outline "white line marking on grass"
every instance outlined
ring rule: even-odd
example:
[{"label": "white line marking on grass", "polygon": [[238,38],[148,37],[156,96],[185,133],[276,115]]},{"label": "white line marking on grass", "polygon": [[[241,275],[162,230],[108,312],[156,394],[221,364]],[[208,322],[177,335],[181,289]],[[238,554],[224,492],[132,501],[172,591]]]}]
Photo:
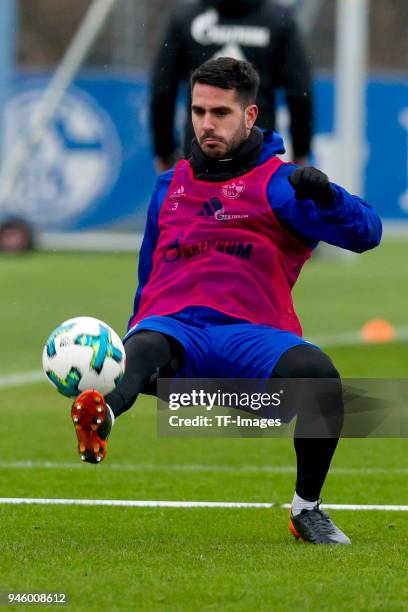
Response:
[{"label": "white line marking on grass", "polygon": [[[286,509],[290,508],[290,504],[284,504],[253,502],[231,502],[197,501],[178,501],[144,500],[113,500],[103,499],[99,500],[87,499],[29,498],[0,498],[0,504],[21,505],[64,505],[126,507],[159,508],[165,507],[170,508],[228,508],[232,509],[241,508],[265,508],[269,509],[274,508]],[[326,509],[340,510],[369,511],[408,511],[408,505],[376,505],[372,504],[368,505],[350,504],[321,504]]]},{"label": "white line marking on grass", "polygon": [[319,346],[323,345],[332,347],[351,346],[362,344],[366,344],[366,342],[363,342],[360,336],[360,332],[345,332],[341,333],[328,335],[315,336],[311,338],[304,338]]},{"label": "white line marking on grass", "polygon": [[[321,504],[321,507],[325,509],[339,510],[356,511],[397,511],[408,512],[408,505],[391,505],[369,504]],[[288,509],[291,507],[290,504],[283,504],[278,507]]]},{"label": "white line marking on grass", "polygon": [[223,502],[201,501],[166,501],[144,500],[113,500],[103,499],[99,500],[87,499],[69,499],[19,498],[0,498],[0,504],[18,504],[55,505],[71,505],[94,506],[142,507],[196,508],[271,508],[277,505],[273,503],[239,502]]},{"label": "white line marking on grass", "polygon": [[[337,334],[315,336],[309,339],[313,344],[322,345],[334,347],[361,345],[379,344],[375,342],[368,342],[363,340],[359,331],[355,331],[353,332],[341,332]],[[408,326],[394,327],[396,335],[395,341],[403,342],[408,340]]]},{"label": "white line marking on grass", "polygon": [[40,382],[45,381],[45,373],[41,370],[36,370],[0,376],[0,388],[6,388],[26,385]]},{"label": "white line marking on grass", "polygon": [[[258,473],[272,474],[281,473],[296,473],[296,467],[288,465],[280,466],[266,466],[244,465],[239,466],[217,465],[187,464],[126,464],[104,463],[103,470],[136,472],[152,471],[150,472],[203,472],[226,473],[251,473],[249,474]],[[37,462],[29,461],[5,462],[0,462],[0,469],[57,469],[62,470],[83,469],[100,470],[101,468],[96,465],[85,465],[81,462]],[[358,467],[333,467],[330,471],[330,475],[376,475],[381,474],[404,475],[408,474],[408,468],[396,468],[374,467],[370,468]]]},{"label": "white line marking on grass", "polygon": [[[253,466],[249,465],[239,466],[215,465],[185,464],[130,464],[104,463],[103,470],[131,472],[146,472],[150,471],[155,472],[211,472],[240,473],[244,472],[253,473],[295,473],[296,469],[294,466]],[[50,469],[73,470],[71,469],[94,470],[99,469],[99,465],[91,465],[80,462],[38,462],[27,460],[28,461],[6,462],[0,462],[0,469]]]}]

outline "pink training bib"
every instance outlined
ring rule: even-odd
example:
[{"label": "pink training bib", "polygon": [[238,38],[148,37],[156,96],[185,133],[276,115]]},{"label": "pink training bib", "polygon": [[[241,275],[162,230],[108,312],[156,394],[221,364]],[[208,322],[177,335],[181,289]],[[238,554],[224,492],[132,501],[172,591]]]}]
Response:
[{"label": "pink training bib", "polygon": [[148,316],[172,314],[190,306],[203,306],[212,308],[231,316],[289,331],[301,335],[302,330],[293,306],[291,290],[305,261],[310,257],[312,250],[297,240],[278,222],[267,199],[266,191],[270,177],[284,163],[275,157],[240,177],[224,182],[211,183],[195,179],[189,162],[184,160],[177,164],[172,182],[159,214],[159,238],[153,257],[153,266],[149,279],[142,292],[139,310],[131,321],[131,326]]}]

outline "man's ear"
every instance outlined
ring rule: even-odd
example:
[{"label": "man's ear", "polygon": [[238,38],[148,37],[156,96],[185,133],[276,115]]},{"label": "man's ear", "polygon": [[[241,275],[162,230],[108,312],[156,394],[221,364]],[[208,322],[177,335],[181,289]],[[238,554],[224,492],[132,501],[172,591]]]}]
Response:
[{"label": "man's ear", "polygon": [[250,130],[252,128],[256,121],[259,112],[258,107],[254,104],[249,106],[245,109],[245,120],[246,128]]}]

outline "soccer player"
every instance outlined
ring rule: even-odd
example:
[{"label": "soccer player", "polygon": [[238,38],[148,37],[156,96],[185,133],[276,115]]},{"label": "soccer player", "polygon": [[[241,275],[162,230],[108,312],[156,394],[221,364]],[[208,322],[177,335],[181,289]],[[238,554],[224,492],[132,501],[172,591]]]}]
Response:
[{"label": "soccer player", "polygon": [[107,438],[116,419],[133,405],[139,392],[144,391],[155,377],[171,373],[184,378],[312,378],[334,379],[334,391],[321,410],[321,418],[326,421],[330,436],[312,438],[307,411],[298,405],[294,443],[297,460],[296,487],[291,507],[290,528],[295,537],[314,543],[350,543],[349,539],[319,507],[320,495],[342,428],[343,410],[339,374],[328,356],[317,347],[302,339],[302,330],[292,303],[291,290],[303,266],[320,240],[357,252],[375,247],[381,239],[381,220],[369,205],[328,180],[327,176],[313,167],[302,168],[282,162],[277,155],[284,151],[282,140],[275,132],[263,131],[254,126],[257,116],[256,97],[260,78],[250,63],[229,58],[206,61],[191,75],[192,117],[195,135],[191,157],[160,176],[151,200],[139,263],[139,283],[125,341],[127,364],[125,376],[113,392],[104,397],[94,391],[85,391],[74,402],[72,412],[83,461],[98,462],[105,457]]}]

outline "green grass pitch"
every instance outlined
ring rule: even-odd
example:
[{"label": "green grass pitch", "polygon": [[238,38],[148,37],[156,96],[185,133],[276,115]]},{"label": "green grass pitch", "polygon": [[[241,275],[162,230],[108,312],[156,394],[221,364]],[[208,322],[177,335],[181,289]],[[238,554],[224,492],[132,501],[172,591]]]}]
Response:
[{"label": "green grass pitch", "polygon": [[[408,514],[401,512],[331,511],[331,515],[352,539],[352,547],[315,547],[295,542],[287,529],[287,511],[279,509],[197,509],[8,505],[0,504],[0,591],[67,592],[70,609],[171,611],[220,610],[405,610],[408,602],[407,570]],[[58,395],[44,379],[43,383],[1,388],[0,497],[289,502],[293,494],[294,460],[291,440],[253,439],[157,439],[154,399],[141,396],[133,410],[122,417],[115,426],[106,460],[100,466],[82,465],[76,453],[76,440],[69,416],[70,401]],[[42,347],[50,331],[65,319],[83,314],[98,317],[123,333],[130,311],[136,280],[135,255],[39,253],[23,257],[0,257],[1,319],[0,375],[40,369]],[[307,337],[358,330],[368,319],[382,317],[399,327],[407,324],[408,276],[406,269],[406,242],[386,242],[377,250],[349,260],[318,258],[308,263],[295,291],[295,301]],[[408,504],[407,439],[346,440],[341,441],[322,495],[326,502],[357,504]],[[408,377],[408,346],[401,341],[392,344],[325,347],[344,377]]]}]

